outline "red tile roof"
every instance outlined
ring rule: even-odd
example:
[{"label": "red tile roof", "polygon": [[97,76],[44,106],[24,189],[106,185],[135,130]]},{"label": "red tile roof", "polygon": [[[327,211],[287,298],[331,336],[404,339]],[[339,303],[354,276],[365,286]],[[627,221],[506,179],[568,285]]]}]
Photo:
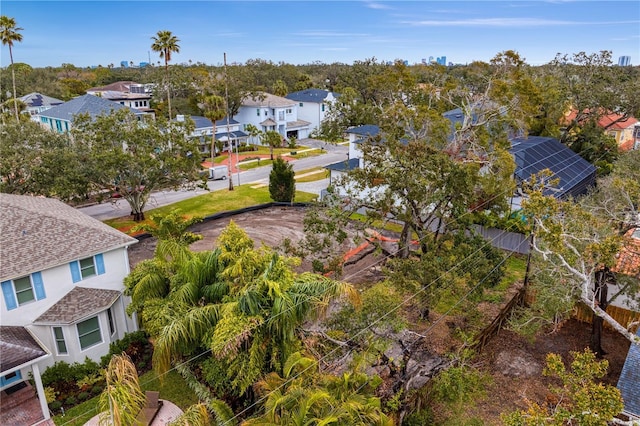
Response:
[{"label": "red tile roof", "polygon": [[621,250],[617,255],[617,262],[615,266],[612,270],[615,272],[640,278],[640,238],[634,237],[634,230],[630,230],[626,235],[628,238]]}]

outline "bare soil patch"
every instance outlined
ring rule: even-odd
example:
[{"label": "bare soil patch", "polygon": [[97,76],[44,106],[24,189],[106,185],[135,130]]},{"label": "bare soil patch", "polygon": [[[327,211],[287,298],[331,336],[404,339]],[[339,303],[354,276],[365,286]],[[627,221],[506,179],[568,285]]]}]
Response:
[{"label": "bare soil patch", "polygon": [[[491,339],[478,358],[478,366],[494,378],[488,388],[486,397],[474,405],[468,405],[467,415],[481,419],[484,425],[500,425],[500,413],[525,408],[528,400],[544,405],[551,379],[542,376],[540,372],[545,364],[545,358],[548,353],[558,353],[569,363],[571,351],[582,351],[589,343],[590,325],[574,320],[569,320],[553,334],[544,334],[531,341],[508,330],[503,330]],[[197,224],[192,228],[193,232],[201,234],[204,238],[190,246],[195,251],[209,250],[215,247],[218,236],[231,220],[244,229],[257,245],[262,244],[279,249],[286,237],[295,243],[303,237],[304,208],[276,207],[237,215],[227,218]],[[428,328],[430,337],[424,343],[432,353],[443,354],[454,349],[456,344],[451,334],[455,319],[443,321],[431,327],[432,323],[419,319],[419,313],[409,309],[410,328],[419,332]],[[609,369],[604,381],[616,386],[630,343],[615,331],[605,329],[603,337],[603,347],[608,354],[604,357],[609,361]],[[341,279],[354,284],[376,282],[381,276],[380,268],[385,256],[381,254],[371,253],[361,258],[358,262],[345,266]],[[155,238],[147,238],[129,248],[129,256],[132,267],[142,260],[152,257],[156,244]],[[480,307],[484,314],[491,314],[490,307]]]}]

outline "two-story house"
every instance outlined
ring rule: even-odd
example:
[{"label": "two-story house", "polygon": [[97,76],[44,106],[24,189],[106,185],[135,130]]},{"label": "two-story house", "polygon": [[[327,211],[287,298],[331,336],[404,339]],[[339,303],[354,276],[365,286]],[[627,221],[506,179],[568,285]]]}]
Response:
[{"label": "two-story house", "polygon": [[116,102],[122,105],[142,111],[147,112],[153,112],[150,103],[152,95],[147,89],[146,85],[130,81],[118,81],[105,86],[90,88],[86,93]]},{"label": "two-story house", "polygon": [[[232,149],[239,144],[247,143],[248,134],[241,130],[241,126],[239,122],[233,119],[229,119],[225,118],[216,121],[215,126],[215,140],[221,142],[223,151],[228,150],[230,141]],[[202,157],[210,157],[212,146],[212,136],[214,129],[213,122],[204,116],[189,116],[195,125],[194,131],[189,136],[199,141],[199,150]],[[174,121],[184,121],[188,118],[183,115],[177,115]],[[217,149],[214,145],[213,150]]]},{"label": "two-story house", "polygon": [[26,105],[26,111],[23,113],[29,114],[32,120],[37,122],[40,119],[36,116],[40,113],[46,111],[46,110],[64,103],[64,101],[35,92],[18,98],[22,102]]},{"label": "two-story house", "polygon": [[311,132],[319,130],[320,125],[323,121],[329,109],[339,95],[330,91],[319,89],[306,89],[296,92],[290,93],[285,97],[291,100],[297,102],[297,110],[298,118],[310,122],[309,128]]},{"label": "two-story house", "polygon": [[43,414],[48,419],[48,412],[38,372],[58,361],[83,363],[86,357],[97,361],[108,352],[110,343],[122,338],[127,333],[137,330],[137,321],[126,314],[129,298],[123,294],[123,280],[130,272],[127,250],[136,240],[57,200],[48,198],[7,194],[0,194],[0,215],[2,222],[0,237],[0,283],[2,294],[0,305],[0,342],[2,346],[0,381],[1,390],[27,379],[29,372],[33,374],[40,400],[44,401]]},{"label": "two-story house", "polygon": [[241,106],[238,112],[233,118],[242,124],[243,130],[246,130],[247,124],[252,124],[262,131],[277,131],[282,137],[287,139],[293,137],[297,139],[308,138],[310,130],[310,122],[298,118],[297,102],[291,100],[286,98],[259,91],[254,97],[250,95],[244,98]]},{"label": "two-story house", "polygon": [[41,112],[37,116],[38,120],[42,126],[57,132],[62,133],[70,131],[76,116],[80,114],[88,114],[93,118],[102,115],[107,115],[114,111],[122,109],[127,109],[131,111],[140,118],[148,113],[125,106],[113,101],[96,96],[87,94],[73,99],[69,101]]}]

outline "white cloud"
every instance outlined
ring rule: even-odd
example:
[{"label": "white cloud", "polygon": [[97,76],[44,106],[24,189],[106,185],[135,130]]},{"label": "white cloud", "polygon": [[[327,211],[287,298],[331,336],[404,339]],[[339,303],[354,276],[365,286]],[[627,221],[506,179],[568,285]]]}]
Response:
[{"label": "white cloud", "polygon": [[594,22],[555,20],[547,19],[525,18],[481,18],[477,19],[438,20],[427,20],[405,21],[401,23],[413,26],[431,26],[435,27],[452,26],[487,27],[532,27],[555,26],[599,25],[610,25],[633,24],[639,23],[640,21],[636,21]]},{"label": "white cloud", "polygon": [[388,5],[376,2],[371,2],[367,1],[365,3],[367,7],[372,9],[381,10],[392,9],[392,7]]}]

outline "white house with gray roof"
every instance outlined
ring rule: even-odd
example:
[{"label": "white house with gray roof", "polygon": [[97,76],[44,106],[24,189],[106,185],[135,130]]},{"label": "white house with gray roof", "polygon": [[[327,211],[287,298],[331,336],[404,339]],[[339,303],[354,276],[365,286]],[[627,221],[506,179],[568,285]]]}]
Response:
[{"label": "white house with gray roof", "polygon": [[38,93],[34,92],[17,99],[21,101],[26,105],[26,111],[23,112],[29,115],[33,121],[40,122],[38,115],[46,110],[64,103],[64,101]]},{"label": "white house with gray roof", "polygon": [[307,89],[290,93],[285,98],[297,102],[297,108],[298,118],[309,122],[310,131],[318,130],[321,124],[324,120],[329,110],[339,95],[333,92],[321,89]]},{"label": "white house with gray roof", "polygon": [[139,117],[148,114],[139,110],[96,96],[87,94],[73,99],[60,105],[53,107],[42,112],[37,115],[38,120],[42,126],[57,132],[62,133],[68,132],[71,128],[75,117],[80,114],[88,114],[93,119],[101,115],[107,115],[114,111],[125,109],[129,110]]},{"label": "white house with gray roof", "polygon": [[[83,362],[86,356],[96,361],[109,352],[110,343],[122,338],[127,332],[137,331],[137,321],[125,313],[131,299],[123,294],[123,281],[130,271],[127,248],[138,241],[57,200],[39,197],[7,194],[0,194],[0,282],[2,293],[0,308],[0,340],[3,360],[0,375],[0,390],[26,379],[33,369],[34,359],[38,368],[45,368],[57,361],[64,361],[68,363]],[[42,349],[36,358],[29,355],[38,351],[26,344],[21,346],[11,342],[19,338],[27,342],[28,337]],[[6,357],[14,360],[10,366],[4,366]]]},{"label": "white house with gray roof", "polygon": [[297,102],[293,101],[289,99],[264,92],[260,92],[253,96],[249,96],[245,97],[238,112],[233,118],[242,124],[244,131],[248,124],[252,124],[262,131],[276,131],[284,138],[288,139],[292,137],[299,139],[308,138],[310,131],[310,122],[299,118],[298,115]]}]

